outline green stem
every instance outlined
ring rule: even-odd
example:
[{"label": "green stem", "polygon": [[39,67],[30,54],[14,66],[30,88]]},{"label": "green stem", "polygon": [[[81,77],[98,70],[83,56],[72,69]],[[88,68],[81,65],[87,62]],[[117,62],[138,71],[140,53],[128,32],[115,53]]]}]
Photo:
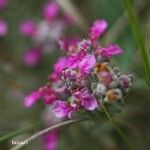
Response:
[{"label": "green stem", "polygon": [[28,138],[21,142],[24,143],[26,144],[19,144],[9,150],[18,150],[25,146],[27,144],[28,144],[38,137],[47,133],[55,129],[65,126],[81,122],[91,120],[86,118],[84,119],[80,119],[68,120],[57,124],[49,127],[43,130],[39,131],[39,132],[34,134]]},{"label": "green stem", "polygon": [[124,6],[127,12],[128,16],[132,29],[134,36],[136,40],[138,46],[140,50],[141,55],[143,62],[144,67],[146,75],[146,80],[150,87],[149,81],[150,83],[150,63],[146,49],[143,37],[140,30],[140,26],[138,21],[136,13],[134,9],[131,4],[131,1],[129,0],[123,0]]},{"label": "green stem", "polygon": [[110,121],[117,131],[120,136],[121,136],[124,141],[128,146],[129,149],[131,150],[135,149],[134,148],[127,136],[124,134],[122,130],[118,127],[113,119],[105,107],[103,103],[101,103],[101,107],[102,107],[106,115]]}]

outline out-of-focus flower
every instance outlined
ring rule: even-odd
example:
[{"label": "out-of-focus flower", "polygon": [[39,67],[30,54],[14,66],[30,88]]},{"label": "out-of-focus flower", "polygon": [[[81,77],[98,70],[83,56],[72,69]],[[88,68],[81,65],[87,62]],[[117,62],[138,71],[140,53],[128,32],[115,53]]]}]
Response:
[{"label": "out-of-focus flower", "polygon": [[20,32],[25,36],[29,37],[33,37],[35,34],[37,30],[37,25],[34,21],[30,20],[27,20],[23,21],[20,25]]},{"label": "out-of-focus flower", "polygon": [[41,50],[38,48],[32,48],[28,50],[27,50],[24,55],[23,58],[24,64],[30,67],[32,67],[36,65],[40,62],[42,55]]},{"label": "out-of-focus flower", "polygon": [[48,133],[43,136],[43,140],[44,150],[56,150],[57,146],[58,138],[58,131],[56,130],[52,130],[52,131]]},{"label": "out-of-focus flower", "polygon": [[7,6],[8,2],[8,0],[0,0],[0,10],[5,8]]},{"label": "out-of-focus flower", "polygon": [[57,16],[59,9],[58,4],[54,1],[48,3],[44,6],[43,13],[44,19],[49,22],[50,22]]},{"label": "out-of-focus flower", "polygon": [[7,24],[4,20],[0,19],[0,37],[4,37],[7,33],[8,32],[8,28]]}]

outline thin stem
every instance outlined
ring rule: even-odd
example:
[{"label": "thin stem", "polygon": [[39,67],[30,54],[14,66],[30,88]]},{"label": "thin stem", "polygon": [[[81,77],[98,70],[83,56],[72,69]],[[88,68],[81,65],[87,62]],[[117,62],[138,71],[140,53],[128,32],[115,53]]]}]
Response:
[{"label": "thin stem", "polygon": [[[140,26],[138,21],[136,13],[134,9],[131,4],[131,0],[123,0],[124,6],[127,12],[128,16],[132,29],[134,36],[136,40],[138,46],[140,50],[141,55],[143,62],[144,67],[146,75],[146,79],[147,79],[146,81],[150,81],[150,65],[148,56],[145,45],[143,37],[140,30]],[[146,82],[148,83],[150,82]]]},{"label": "thin stem", "polygon": [[117,131],[118,133],[122,138],[128,146],[129,149],[131,150],[135,149],[134,148],[128,138],[127,136],[126,138],[126,136],[120,128],[118,127],[113,119],[103,104],[104,103],[101,103],[101,107],[102,107],[106,115],[110,121]]},{"label": "thin stem", "polygon": [[28,144],[34,140],[38,137],[47,133],[55,129],[65,126],[81,122],[86,121],[91,119],[84,118],[86,119],[80,119],[68,120],[57,124],[49,127],[43,130],[39,131],[39,132],[34,134],[28,138],[21,142],[26,144],[19,144],[9,150],[18,150],[25,146],[27,144]]},{"label": "thin stem", "polygon": [[85,19],[80,11],[73,1],[67,0],[56,0],[57,2],[63,10],[67,15],[69,14],[76,23],[81,29],[85,31],[86,29],[87,31],[87,23]]}]

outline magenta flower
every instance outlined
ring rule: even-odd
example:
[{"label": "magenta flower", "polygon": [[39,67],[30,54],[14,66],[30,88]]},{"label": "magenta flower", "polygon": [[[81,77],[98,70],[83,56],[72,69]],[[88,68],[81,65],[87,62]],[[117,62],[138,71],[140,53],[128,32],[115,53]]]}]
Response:
[{"label": "magenta flower", "polygon": [[30,107],[34,104],[40,99],[42,99],[45,104],[50,104],[54,102],[57,98],[56,94],[49,86],[46,86],[42,87],[38,90],[33,92],[29,95],[27,95],[24,99],[24,106],[28,108],[29,107]]},{"label": "magenta flower", "polygon": [[0,0],[0,9],[4,9],[7,5],[8,4],[8,0]]},{"label": "magenta flower", "polygon": [[40,93],[37,91],[32,92],[29,96],[28,94],[24,99],[24,106],[27,108],[31,107],[31,106],[37,102],[37,99],[38,101],[40,97]]},{"label": "magenta flower", "polygon": [[69,105],[67,102],[64,102],[60,100],[56,100],[58,101],[55,101],[53,108],[53,112],[55,113],[56,117],[61,118],[66,117],[71,118],[73,112],[73,108],[70,106]]},{"label": "magenta flower", "polygon": [[58,141],[58,131],[56,130],[54,130],[44,135],[43,138],[44,150],[56,150]]},{"label": "magenta flower", "polygon": [[24,55],[23,58],[23,60],[24,64],[30,67],[32,67],[36,65],[40,62],[42,55],[41,50],[36,48],[32,48],[32,49],[27,50]]},{"label": "magenta flower", "polygon": [[57,62],[58,63],[54,64],[54,71],[56,75],[57,73],[58,77],[67,65],[67,61],[66,57],[60,57]]},{"label": "magenta flower", "polygon": [[98,40],[98,37],[99,39],[106,30],[108,25],[106,21],[104,20],[96,20],[93,24],[90,30],[90,35],[89,33],[90,39],[90,40],[94,41]]},{"label": "magenta flower", "polygon": [[78,67],[80,69],[81,73],[84,73],[88,74],[90,72],[91,68],[93,68],[96,62],[96,59],[94,55],[91,55],[89,54],[87,55],[83,58],[81,62],[79,62]]},{"label": "magenta flower", "polygon": [[4,20],[0,19],[0,37],[2,37],[6,35],[8,30],[8,28],[7,24]]},{"label": "magenta flower", "polygon": [[101,54],[102,56],[110,58],[111,57],[115,55],[118,55],[123,53],[123,51],[119,46],[115,44],[116,45],[111,44],[109,45],[107,46],[109,47],[100,48]]},{"label": "magenta flower", "polygon": [[25,20],[27,21],[23,21],[20,25],[20,31],[22,34],[23,35],[29,37],[33,37],[35,34],[37,30],[37,26],[35,22],[31,20]]},{"label": "magenta flower", "polygon": [[44,8],[43,11],[44,19],[49,22],[50,22],[57,16],[59,9],[58,4],[57,3],[53,1],[54,2],[47,3]]},{"label": "magenta flower", "polygon": [[86,109],[91,111],[97,108],[98,106],[96,98],[93,96],[91,95],[93,94],[89,94],[88,90],[82,89],[78,91],[77,90],[74,94],[74,97],[80,100],[81,104],[81,106],[82,106]]}]

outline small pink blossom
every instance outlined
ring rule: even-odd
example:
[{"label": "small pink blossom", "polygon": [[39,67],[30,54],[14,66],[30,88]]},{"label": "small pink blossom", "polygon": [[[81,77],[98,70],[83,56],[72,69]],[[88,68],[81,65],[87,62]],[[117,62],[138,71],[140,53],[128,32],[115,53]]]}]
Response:
[{"label": "small pink blossom", "polygon": [[8,0],[0,0],[0,9],[4,9],[7,5],[8,4]]},{"label": "small pink blossom", "polygon": [[70,106],[69,105],[67,102],[64,102],[60,100],[57,100],[54,104],[53,109],[54,114],[55,112],[56,117],[61,118],[66,117],[71,118],[73,112],[73,108]]},{"label": "small pink blossom", "polygon": [[107,47],[101,48],[101,55],[102,55],[106,57],[110,58],[114,55],[118,55],[123,53],[123,51],[119,46],[115,44],[116,45],[113,44],[108,45]]},{"label": "small pink blossom", "polygon": [[32,92],[29,96],[28,94],[24,99],[24,103],[23,103],[26,108],[29,108],[30,107],[37,102],[37,101],[40,97],[40,93],[37,91]]},{"label": "small pink blossom", "polygon": [[29,37],[33,37],[35,34],[37,30],[37,26],[35,22],[31,20],[25,20],[27,21],[23,21],[20,25],[20,31],[22,35]]},{"label": "small pink blossom", "polygon": [[4,20],[0,19],[0,37],[2,37],[6,35],[8,30],[8,28],[7,24]]},{"label": "small pink blossom", "polygon": [[45,5],[44,9],[43,10],[44,19],[49,22],[50,22],[57,16],[59,9],[58,4],[57,3],[53,1],[54,2],[51,2]]},{"label": "small pink blossom", "polygon": [[60,75],[62,71],[63,71],[67,64],[67,60],[66,57],[60,57],[57,62],[58,63],[54,64],[54,72],[58,75]]},{"label": "small pink blossom", "polygon": [[57,98],[56,94],[49,86],[45,86],[43,87],[42,87],[38,90],[33,92],[29,95],[27,95],[24,99],[24,106],[28,108],[29,107],[30,107],[34,104],[40,99],[42,99],[42,101],[46,104],[50,104],[54,102]]},{"label": "small pink blossom", "polygon": [[91,94],[89,94],[88,90],[82,89],[83,90],[76,91],[74,94],[75,98],[79,99],[81,102],[81,106],[82,106],[86,109],[91,111],[97,108],[98,106],[98,104],[96,98]]},{"label": "small pink blossom", "polygon": [[108,25],[106,21],[104,20],[96,20],[93,24],[90,30],[90,35],[89,35],[91,40],[94,41],[98,40],[98,37],[99,39],[106,30]]},{"label": "small pink blossom", "polygon": [[40,62],[42,55],[40,49],[34,48],[30,48],[32,49],[27,50],[24,55],[23,58],[23,60],[24,64],[30,67],[32,67],[36,65]]},{"label": "small pink blossom", "polygon": [[58,131],[56,130],[52,130],[52,131],[44,135],[43,138],[44,150],[56,150],[58,141]]}]

